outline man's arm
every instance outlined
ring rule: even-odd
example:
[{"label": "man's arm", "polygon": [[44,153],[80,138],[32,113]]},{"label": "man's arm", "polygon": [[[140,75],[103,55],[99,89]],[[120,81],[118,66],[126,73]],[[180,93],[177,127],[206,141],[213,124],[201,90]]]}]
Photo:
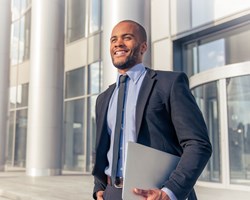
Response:
[{"label": "man's arm", "polygon": [[172,120],[176,133],[179,143],[183,150],[180,161],[176,168],[171,175],[164,185],[166,187],[172,191],[178,199],[186,199],[189,193],[192,189],[198,178],[202,172],[208,161],[210,157],[212,152],[211,143],[210,143],[207,130],[206,125],[201,112],[189,88],[188,78],[184,73],[180,73],[174,81],[171,88],[170,99],[170,103]]},{"label": "man's arm", "polygon": [[102,194],[103,196],[103,191],[105,190],[106,186],[102,183],[95,177],[94,178],[94,184],[93,197],[94,199],[98,199],[99,200],[100,197],[100,200],[101,200]]}]

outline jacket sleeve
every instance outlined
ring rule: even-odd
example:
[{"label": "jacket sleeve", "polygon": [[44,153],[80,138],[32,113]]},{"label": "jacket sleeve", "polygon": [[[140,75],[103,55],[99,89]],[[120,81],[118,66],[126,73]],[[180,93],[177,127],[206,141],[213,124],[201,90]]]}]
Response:
[{"label": "jacket sleeve", "polygon": [[96,199],[97,199],[96,194],[98,191],[104,191],[106,187],[106,185],[105,185],[95,177],[94,178],[94,183],[93,198]]},{"label": "jacket sleeve", "polygon": [[174,170],[169,179],[164,186],[170,189],[176,196],[178,200],[186,199],[203,170],[207,163],[211,155],[212,151],[211,145],[209,139],[207,129],[201,112],[189,88],[188,78],[184,73],[180,73],[174,81],[173,81],[170,93],[170,102],[172,120],[176,133],[180,145],[181,145],[183,152],[179,163],[175,171]]}]

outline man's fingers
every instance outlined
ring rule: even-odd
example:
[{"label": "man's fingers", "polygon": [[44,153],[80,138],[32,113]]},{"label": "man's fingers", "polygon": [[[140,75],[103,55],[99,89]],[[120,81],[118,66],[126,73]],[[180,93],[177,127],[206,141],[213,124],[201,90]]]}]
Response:
[{"label": "man's fingers", "polygon": [[150,195],[150,190],[145,190],[137,188],[135,188],[134,191],[135,194],[145,197],[148,197],[149,193]]},{"label": "man's fingers", "polygon": [[96,193],[97,199],[98,200],[103,200],[103,195],[104,191],[99,191]]},{"label": "man's fingers", "polygon": [[134,189],[134,193],[143,197],[148,200],[170,200],[170,199],[166,193],[159,189],[151,189],[147,190],[136,188]]}]

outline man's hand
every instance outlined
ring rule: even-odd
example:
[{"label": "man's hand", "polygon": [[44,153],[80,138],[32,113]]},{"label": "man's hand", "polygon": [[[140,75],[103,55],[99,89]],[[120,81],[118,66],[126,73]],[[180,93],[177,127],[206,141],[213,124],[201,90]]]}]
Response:
[{"label": "man's hand", "polygon": [[104,191],[98,191],[96,194],[97,200],[103,200],[103,195]]},{"label": "man's hand", "polygon": [[145,198],[145,200],[170,200],[169,196],[163,191],[159,189],[154,189],[146,190],[135,188],[134,191],[135,194],[141,196]]}]

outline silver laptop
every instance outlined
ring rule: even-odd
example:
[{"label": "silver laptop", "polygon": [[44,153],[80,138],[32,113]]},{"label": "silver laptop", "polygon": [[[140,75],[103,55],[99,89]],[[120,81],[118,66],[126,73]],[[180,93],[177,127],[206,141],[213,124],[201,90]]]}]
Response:
[{"label": "silver laptop", "polygon": [[143,198],[134,194],[133,191],[134,188],[147,189],[160,188],[163,184],[168,178],[172,172],[176,167],[180,159],[180,157],[164,152],[154,149],[137,143],[129,142],[127,144],[127,158],[125,162],[125,170],[124,177],[123,192],[122,194],[123,200],[139,200],[143,199]]}]

